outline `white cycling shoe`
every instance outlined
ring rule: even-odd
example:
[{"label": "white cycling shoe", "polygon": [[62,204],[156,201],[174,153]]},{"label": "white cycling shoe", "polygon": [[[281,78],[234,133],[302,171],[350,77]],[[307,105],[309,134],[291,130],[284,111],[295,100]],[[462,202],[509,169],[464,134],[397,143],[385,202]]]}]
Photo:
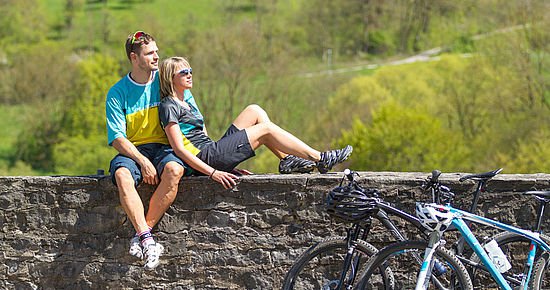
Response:
[{"label": "white cycling shoe", "polygon": [[160,257],[164,251],[164,247],[160,244],[156,242],[146,246],[143,250],[143,254],[145,261],[144,269],[148,270],[152,270],[158,266],[160,262]]}]

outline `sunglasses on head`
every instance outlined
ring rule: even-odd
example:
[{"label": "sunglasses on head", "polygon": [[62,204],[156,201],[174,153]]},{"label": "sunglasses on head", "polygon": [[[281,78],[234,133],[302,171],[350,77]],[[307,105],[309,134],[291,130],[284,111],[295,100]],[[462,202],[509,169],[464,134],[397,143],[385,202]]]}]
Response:
[{"label": "sunglasses on head", "polygon": [[186,68],[181,70],[177,73],[184,75],[184,76],[191,75],[192,75],[192,68]]},{"label": "sunglasses on head", "polygon": [[143,39],[145,36],[145,32],[143,31],[136,31],[133,35],[131,40],[131,44],[132,44],[143,41]]}]

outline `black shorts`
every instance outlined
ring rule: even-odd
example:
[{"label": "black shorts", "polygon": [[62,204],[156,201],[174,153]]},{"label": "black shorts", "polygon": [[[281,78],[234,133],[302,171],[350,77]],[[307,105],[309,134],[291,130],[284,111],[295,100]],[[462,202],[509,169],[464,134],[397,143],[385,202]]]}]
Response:
[{"label": "black shorts", "polygon": [[250,144],[245,130],[240,130],[232,124],[227,130],[221,139],[216,142],[211,143],[202,148],[197,157],[217,170],[227,171],[231,171],[240,163],[256,155]]}]

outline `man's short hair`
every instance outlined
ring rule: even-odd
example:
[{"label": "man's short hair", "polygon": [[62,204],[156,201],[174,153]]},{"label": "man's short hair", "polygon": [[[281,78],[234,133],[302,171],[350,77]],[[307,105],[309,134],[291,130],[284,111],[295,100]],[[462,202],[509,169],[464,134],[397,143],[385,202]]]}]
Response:
[{"label": "man's short hair", "polygon": [[151,35],[143,31],[137,31],[134,33],[129,35],[127,39],[125,44],[126,52],[128,59],[131,60],[130,56],[132,52],[138,53],[139,54],[141,50],[141,46],[149,44],[151,42],[155,41],[154,37]]}]

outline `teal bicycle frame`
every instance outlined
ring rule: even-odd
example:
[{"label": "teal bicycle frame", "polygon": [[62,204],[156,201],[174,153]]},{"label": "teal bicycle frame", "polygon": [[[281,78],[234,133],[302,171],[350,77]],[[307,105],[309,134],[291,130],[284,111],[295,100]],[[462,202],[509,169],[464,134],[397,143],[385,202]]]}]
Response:
[{"label": "teal bicycle frame", "polygon": [[[522,229],[483,217],[445,205],[440,205],[432,203],[425,204],[419,206],[428,207],[432,207],[441,210],[451,212],[452,218],[446,228],[451,224],[453,224],[480,259],[501,289],[512,290],[512,288],[491,260],[465,221],[468,221],[489,226],[520,235],[530,240],[531,244],[526,264],[527,275],[524,275],[521,285],[521,289],[527,289],[528,283],[531,276],[536,252],[539,246],[544,252],[550,252],[550,246],[541,239],[539,233]],[[433,266],[433,255],[437,247],[440,245],[443,232],[434,231],[430,235],[430,239],[418,277],[416,289],[426,289],[429,282]]]}]

